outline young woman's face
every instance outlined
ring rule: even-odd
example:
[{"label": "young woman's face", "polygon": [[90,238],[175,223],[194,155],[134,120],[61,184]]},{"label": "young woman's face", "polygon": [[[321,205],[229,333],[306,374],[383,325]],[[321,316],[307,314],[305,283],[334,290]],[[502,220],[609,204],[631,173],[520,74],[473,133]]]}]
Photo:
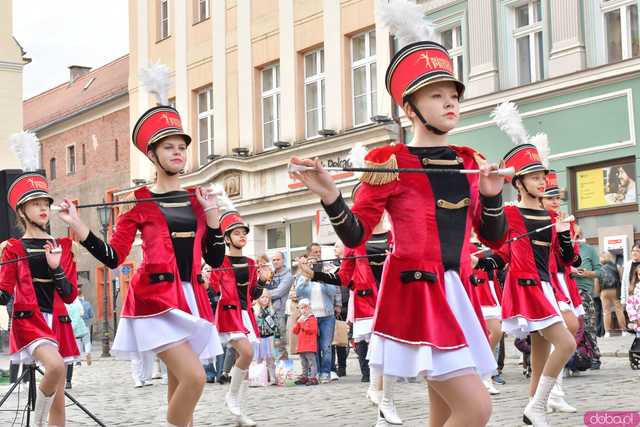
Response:
[{"label": "young woman's face", "polygon": [[271,301],[271,299],[269,295],[263,293],[259,298],[258,301],[261,307],[268,307]]},{"label": "young woman's face", "polygon": [[627,185],[629,178],[626,172],[623,168],[619,167],[618,170],[618,177],[619,183],[622,187],[623,186]]},{"label": "young woman's face", "polygon": [[245,229],[243,228],[237,228],[233,230],[232,230],[229,236],[233,245],[238,248],[242,248],[246,245],[247,241],[247,233]]},{"label": "young woman's face", "polygon": [[157,156],[157,161],[159,161],[163,168],[172,173],[178,173],[185,168],[187,156],[187,145],[183,137],[175,135],[164,138],[159,142],[158,142],[155,150],[148,153],[149,158],[153,161],[155,157],[153,153]]},{"label": "young woman's face", "polygon": [[29,219],[29,220],[42,227],[45,227],[49,221],[50,211],[50,203],[49,199],[41,198],[31,200],[25,203],[22,207],[23,212]]},{"label": "young woman's face", "polygon": [[[412,95],[413,103],[429,124],[442,131],[447,132],[455,128],[459,120],[459,97],[456,85],[452,82],[446,81],[428,85]],[[405,103],[405,111],[416,127],[422,125],[415,112]]]},{"label": "young woman's face", "polygon": [[542,197],[544,193],[546,187],[545,180],[545,176],[544,172],[540,171],[527,174],[522,177],[517,184],[520,191],[524,191],[525,187],[528,192],[535,197]]},{"label": "young woman's face", "polygon": [[552,197],[545,197],[541,200],[543,200],[543,207],[548,210],[558,211],[560,208],[561,204],[561,200],[560,196],[554,196]]}]

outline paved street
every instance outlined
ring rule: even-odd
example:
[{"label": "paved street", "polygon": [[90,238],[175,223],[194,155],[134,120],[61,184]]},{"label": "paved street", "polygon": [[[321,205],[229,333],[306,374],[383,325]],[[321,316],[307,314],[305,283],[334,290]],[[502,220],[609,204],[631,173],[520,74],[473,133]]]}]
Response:
[{"label": "paved street", "polygon": [[[250,389],[251,416],[262,426],[369,426],[375,421],[376,410],[367,403],[364,397],[365,386],[359,382],[357,360],[351,357],[349,361],[348,376],[337,383],[312,387],[273,387]],[[134,390],[129,373],[129,364],[125,362],[98,359],[91,367],[83,366],[76,369],[72,394],[84,404],[109,426],[164,426],[166,387],[157,382],[152,386]],[[640,372],[630,370],[626,350],[632,341],[631,337],[618,337],[601,343],[601,349],[605,355],[601,371],[589,371],[581,376],[565,379],[565,386],[570,402],[578,408],[578,414],[551,415],[553,426],[583,426],[583,412],[591,410],[639,410],[638,391],[640,387]],[[490,426],[521,426],[521,412],[526,402],[526,381],[522,374],[510,341],[505,374],[507,385],[499,387],[502,393],[495,397]],[[398,384],[398,408],[407,426],[426,425],[427,407],[425,387],[424,383]],[[218,426],[233,425],[232,420],[223,406],[223,397],[227,387],[208,383],[196,412],[196,425]],[[75,407],[68,407],[68,426],[90,426],[95,424]],[[11,426],[15,413],[1,412],[0,426]],[[13,394],[3,409],[16,408],[17,395]],[[23,387],[20,396],[22,404],[26,401]],[[7,389],[7,385],[0,387],[0,393]],[[15,425],[20,425],[20,413]]]}]

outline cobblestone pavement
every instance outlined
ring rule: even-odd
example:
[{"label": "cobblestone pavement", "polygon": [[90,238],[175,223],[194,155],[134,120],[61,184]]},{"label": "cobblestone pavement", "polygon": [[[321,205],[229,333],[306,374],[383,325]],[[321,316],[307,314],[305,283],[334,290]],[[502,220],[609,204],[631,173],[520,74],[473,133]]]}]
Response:
[{"label": "cobblestone pavement", "polygon": [[[348,375],[335,383],[311,387],[277,387],[253,388],[249,390],[250,415],[262,426],[371,426],[375,423],[376,411],[364,398],[366,386],[359,381],[357,362],[352,353],[349,362]],[[91,368],[85,365],[75,369],[72,394],[108,426],[163,426],[166,412],[166,387],[156,380],[153,386],[135,389],[131,380],[129,363],[97,357]],[[631,371],[627,357],[604,357],[600,371],[588,371],[577,377],[566,378],[565,386],[569,402],[578,408],[577,414],[553,414],[549,418],[553,426],[582,426],[585,411],[600,410],[639,410],[640,371]],[[527,400],[527,384],[514,353],[509,350],[504,373],[507,384],[499,387],[501,394],[493,397],[493,413],[489,426],[522,426],[521,415]],[[407,426],[427,426],[428,409],[425,383],[400,383],[397,388],[397,407]],[[223,400],[228,385],[207,384],[195,415],[196,425],[216,426],[233,425],[233,420],[224,407]],[[67,408],[68,426],[90,426],[95,424],[74,405]],[[630,347],[631,337],[613,338],[603,346],[603,353],[624,355],[620,349]],[[11,426],[16,414],[12,412],[0,412],[0,426]],[[2,409],[15,409],[18,403],[18,396],[14,392]],[[26,387],[21,387],[20,404],[26,404]],[[9,386],[1,385],[0,393],[4,393]],[[16,425],[20,425],[22,415],[18,413]]]}]

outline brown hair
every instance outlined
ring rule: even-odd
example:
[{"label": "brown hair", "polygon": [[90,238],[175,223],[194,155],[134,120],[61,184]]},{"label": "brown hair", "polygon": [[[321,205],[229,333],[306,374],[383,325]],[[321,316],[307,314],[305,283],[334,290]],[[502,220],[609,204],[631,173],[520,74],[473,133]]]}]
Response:
[{"label": "brown hair", "polygon": [[638,267],[637,265],[633,272],[633,276],[628,290],[628,295],[632,295],[638,282],[640,282],[640,278],[638,276],[638,271],[640,271],[640,264]]}]

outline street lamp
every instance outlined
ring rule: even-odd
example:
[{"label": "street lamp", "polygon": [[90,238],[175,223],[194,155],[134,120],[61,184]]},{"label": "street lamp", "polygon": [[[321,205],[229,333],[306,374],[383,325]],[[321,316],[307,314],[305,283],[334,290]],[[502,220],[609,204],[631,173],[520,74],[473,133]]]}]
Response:
[{"label": "street lamp", "polygon": [[[103,325],[102,348],[102,357],[110,357],[109,348],[109,339],[108,308],[108,273],[105,265],[103,268]],[[106,243],[107,240],[108,228],[111,219],[112,211],[112,207],[103,205],[103,206],[97,208],[103,239]]]}]

